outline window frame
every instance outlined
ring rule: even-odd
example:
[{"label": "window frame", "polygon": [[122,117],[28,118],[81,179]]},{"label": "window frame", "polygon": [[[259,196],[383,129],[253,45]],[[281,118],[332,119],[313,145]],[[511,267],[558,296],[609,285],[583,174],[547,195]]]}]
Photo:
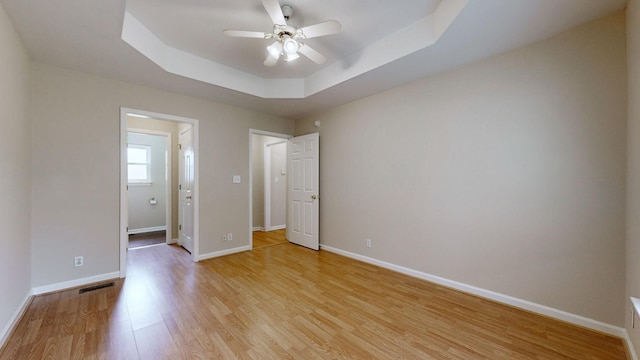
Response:
[{"label": "window frame", "polygon": [[[127,178],[128,184],[133,185],[152,185],[151,170],[151,145],[140,144],[128,143],[127,146]],[[131,179],[130,174],[129,167],[132,165],[142,165],[146,167],[146,179]],[[146,162],[133,162],[129,161],[129,149],[140,149],[145,150],[146,154]]]}]

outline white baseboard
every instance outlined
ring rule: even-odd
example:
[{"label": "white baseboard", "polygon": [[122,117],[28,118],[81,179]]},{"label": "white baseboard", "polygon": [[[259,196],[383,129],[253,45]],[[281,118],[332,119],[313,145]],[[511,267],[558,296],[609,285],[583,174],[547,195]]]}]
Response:
[{"label": "white baseboard", "polygon": [[168,242],[166,243],[168,244],[174,244],[178,243],[178,239],[172,239]]},{"label": "white baseboard", "polygon": [[584,327],[621,338],[625,339],[625,329],[579,315],[574,314],[507,295],[484,289],[425,273],[372,258],[324,245],[321,245],[321,249],[391,270],[428,281],[474,295],[543,315]]},{"label": "white baseboard", "polygon": [[32,291],[34,295],[38,295],[68,289],[85,285],[103,281],[116,279],[120,278],[120,271],[115,272],[107,273],[84,278],[67,281],[43,286],[34,288]]},{"label": "white baseboard", "polygon": [[624,333],[623,340],[625,341],[625,345],[627,352],[631,359],[632,360],[638,360],[638,357],[632,342],[626,329],[624,329]]},{"label": "white baseboard", "polygon": [[0,333],[0,350],[4,346],[9,336],[16,326],[30,303],[33,296],[33,291],[30,290],[27,294],[24,299],[20,305],[16,310],[10,319],[8,323],[2,330]]},{"label": "white baseboard", "polygon": [[268,231],[272,231],[277,230],[284,229],[286,228],[286,224],[284,225],[272,226],[265,230]]},{"label": "white baseboard", "polygon": [[258,226],[259,227],[254,227],[253,226],[252,231],[265,231],[264,227]]},{"label": "white baseboard", "polygon": [[153,227],[134,229],[130,229],[128,232],[129,235],[136,234],[146,233],[151,232],[162,231],[166,231],[167,226],[156,226],[158,227]]},{"label": "white baseboard", "polygon": [[241,247],[240,247],[229,249],[214,252],[206,254],[198,255],[196,258],[196,262],[204,260],[218,257],[237,253],[251,250],[251,246],[243,246]]}]

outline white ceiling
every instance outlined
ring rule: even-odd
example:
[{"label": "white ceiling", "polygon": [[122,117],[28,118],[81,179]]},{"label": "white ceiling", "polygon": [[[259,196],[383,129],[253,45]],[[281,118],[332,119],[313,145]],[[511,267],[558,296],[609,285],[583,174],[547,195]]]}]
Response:
[{"label": "white ceiling", "polygon": [[[131,82],[292,118],[298,118],[329,107],[338,105],[427,76],[452,69],[542,39],[624,8],[627,0],[470,0],[438,40],[431,46],[414,46],[410,51],[400,49],[403,43],[428,42],[424,31],[413,31],[407,35],[411,25],[426,19],[440,8],[462,0],[340,0],[280,0],[294,7],[294,13],[289,22],[298,28],[334,18],[342,24],[344,30],[339,34],[308,40],[307,43],[327,57],[327,62],[321,66],[303,58],[291,63],[279,63],[272,68],[263,66],[268,41],[260,39],[228,38],[221,33],[225,29],[250,30],[269,32],[273,25],[259,0],[55,0],[0,0],[35,61]],[[145,44],[137,43],[138,51],[124,40],[123,28],[125,13],[137,20],[162,44],[176,53],[185,54],[207,66],[192,66],[186,59],[182,67],[168,66],[145,51]],[[286,84],[285,88],[300,88],[300,93],[288,92],[272,94],[253,91],[249,87],[263,84]],[[242,87],[242,79],[250,79],[252,86]],[[385,39],[388,52],[379,51]],[[229,82],[218,80],[224,72]]]}]

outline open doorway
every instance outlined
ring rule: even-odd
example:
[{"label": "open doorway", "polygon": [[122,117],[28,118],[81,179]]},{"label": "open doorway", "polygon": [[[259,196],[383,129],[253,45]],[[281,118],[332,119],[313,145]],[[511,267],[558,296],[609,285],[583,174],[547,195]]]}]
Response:
[{"label": "open doorway", "polygon": [[250,133],[250,177],[251,215],[250,219],[251,247],[253,249],[287,242],[285,233],[287,217],[286,213],[287,155],[287,139],[292,136],[288,135],[266,132],[252,129]]},{"label": "open doorway", "polygon": [[[137,248],[164,243],[172,243],[172,199],[171,195],[172,171],[172,131],[151,130],[152,127],[172,130],[174,123],[165,124],[159,120],[133,118],[128,121],[127,139],[128,197],[128,249]],[[132,128],[133,123],[143,127]]]},{"label": "open doorway", "polygon": [[[144,233],[154,231],[164,231],[164,243],[171,244],[176,242],[182,244],[180,240],[183,236],[181,219],[189,218],[190,257],[196,262],[198,251],[198,169],[197,165],[198,153],[198,121],[193,119],[133,109],[121,108],[121,170],[120,185],[121,189],[120,214],[120,276],[125,278],[127,253],[129,246],[129,233]],[[183,194],[180,190],[181,184],[179,176],[180,157],[184,152],[180,150],[181,132],[190,128],[190,161],[189,208],[190,214],[184,216],[181,198]],[[151,151],[151,142],[158,139],[151,136],[161,137],[165,142],[164,164],[153,166],[153,159],[161,156]],[[144,208],[155,211],[155,222],[141,223],[137,217]],[[151,193],[153,186],[162,176],[166,180],[165,193],[161,196],[156,189]],[[136,145],[133,151],[140,155],[138,162],[128,163],[129,143]],[[145,176],[145,171],[154,171],[144,167],[146,163],[165,175],[160,174]],[[164,225],[157,225],[159,217],[160,209],[164,210]],[[130,179],[130,171],[139,172]],[[148,149],[146,161],[144,155]],[[130,216],[132,212],[136,212],[135,216]]]}]

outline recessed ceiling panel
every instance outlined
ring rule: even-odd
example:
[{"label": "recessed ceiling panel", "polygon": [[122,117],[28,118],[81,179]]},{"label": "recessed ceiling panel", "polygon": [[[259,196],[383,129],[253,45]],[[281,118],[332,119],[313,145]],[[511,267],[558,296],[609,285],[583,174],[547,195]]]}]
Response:
[{"label": "recessed ceiling panel", "polygon": [[[434,44],[465,7],[469,0],[425,1],[407,1],[407,7],[402,7],[403,21],[398,21],[398,3],[391,5],[378,0],[365,2],[361,0],[349,2],[352,7],[347,9],[342,2],[325,2],[321,4],[299,1],[300,8],[312,8],[316,11],[303,12],[296,20],[296,9],[286,24],[297,28],[310,26],[331,19],[326,16],[341,6],[341,13],[345,18],[341,33],[303,40],[312,50],[298,52],[305,55],[294,61],[264,61],[268,52],[267,47],[275,40],[252,37],[228,37],[222,32],[227,29],[265,33],[265,38],[270,36],[273,31],[281,37],[296,33],[295,29],[274,28],[268,12],[260,7],[244,8],[250,21],[242,20],[239,25],[219,14],[226,14],[231,5],[223,6],[219,13],[206,11],[207,7],[198,1],[190,0],[186,6],[176,7],[173,1],[165,0],[153,3],[159,6],[150,6],[150,0],[129,0],[124,17],[122,39],[166,71],[171,73],[264,98],[305,98]],[[358,10],[356,4],[362,6],[360,11],[348,18],[347,13]],[[325,56],[333,61],[317,61]],[[212,17],[214,26],[209,26]]]},{"label": "recessed ceiling panel", "polygon": [[[261,39],[231,38],[224,35],[223,30],[228,29],[272,32],[273,25],[260,0],[244,1],[228,0],[205,1],[201,0],[127,0],[127,10],[168,46],[190,53],[262,78],[303,78],[319,70],[320,66],[305,58],[289,63],[280,62],[276,67],[265,67],[263,62],[267,54],[266,48],[272,41]],[[411,0],[399,1],[377,0],[327,0],[323,1],[303,0],[287,0],[279,3],[293,6],[294,12],[287,23],[296,27],[308,26],[327,20],[338,20],[342,25],[342,32],[334,35],[306,40],[308,44],[328,58],[325,66],[337,61],[433,13],[441,0]]]}]

